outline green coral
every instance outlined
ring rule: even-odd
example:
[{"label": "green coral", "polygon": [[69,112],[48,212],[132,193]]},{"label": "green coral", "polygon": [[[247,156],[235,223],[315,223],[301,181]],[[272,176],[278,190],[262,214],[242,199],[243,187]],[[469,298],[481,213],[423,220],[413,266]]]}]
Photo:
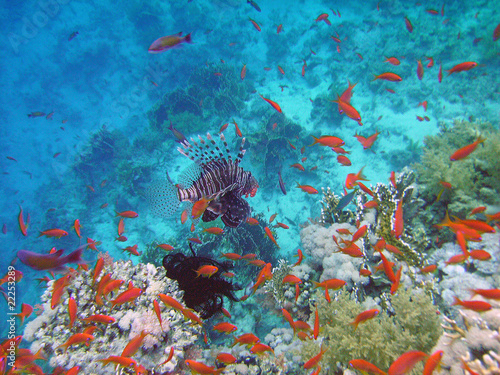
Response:
[{"label": "green coral", "polygon": [[[500,131],[487,122],[476,121],[472,122],[455,119],[451,127],[444,123],[439,123],[440,133],[434,136],[427,136],[424,140],[425,148],[420,162],[414,165],[420,185],[422,183],[421,193],[426,202],[435,202],[437,195],[444,189],[440,181],[449,182],[453,189],[444,191],[439,201],[435,206],[435,210],[441,213],[439,219],[444,218],[443,205],[447,207],[450,212],[457,215],[464,216],[472,209],[478,206],[499,205],[500,175]],[[480,136],[486,140],[471,155],[464,159],[456,161],[450,161],[450,156],[457,150],[475,141]]]},{"label": "green coral", "polygon": [[355,215],[352,211],[343,209],[339,210],[337,207],[342,198],[342,197],[335,195],[329,186],[326,190],[322,187],[323,198],[321,202],[322,206],[321,214],[319,222],[325,224],[330,224],[343,222],[354,223],[355,219]]},{"label": "green coral", "polygon": [[360,324],[355,331],[348,323],[354,320],[357,315],[366,309],[346,292],[341,292],[329,303],[318,292],[316,296],[321,330],[318,340],[304,345],[302,355],[303,361],[307,360],[319,352],[319,341],[329,348],[324,355],[322,363],[329,365],[331,374],[337,369],[337,363],[345,370],[349,361],[357,358],[367,360],[383,370],[387,370],[391,363],[400,355],[409,350],[420,350],[428,353],[436,343],[442,332],[440,321],[431,297],[422,290],[410,289],[399,291],[397,295],[391,296],[382,295],[388,306],[376,317]]}]

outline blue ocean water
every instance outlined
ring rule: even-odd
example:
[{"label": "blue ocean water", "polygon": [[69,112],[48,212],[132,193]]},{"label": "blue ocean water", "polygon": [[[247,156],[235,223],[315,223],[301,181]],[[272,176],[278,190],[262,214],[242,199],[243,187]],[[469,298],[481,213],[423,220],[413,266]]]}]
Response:
[{"label": "blue ocean water", "polygon": [[[261,10],[242,0],[140,2],[130,1],[118,6],[115,2],[62,0],[12,1],[2,5],[1,92],[0,134],[2,179],[0,199],[0,237],[4,256],[0,260],[0,278],[11,264],[25,274],[15,288],[18,313],[21,303],[37,304],[44,290],[36,279],[48,275],[15,261],[17,252],[22,249],[47,254],[53,246],[68,253],[90,238],[102,242],[98,249],[109,252],[115,259],[130,259],[120,249],[137,244],[140,252],[154,241],[166,241],[174,237],[187,250],[187,237],[201,234],[198,228],[193,235],[177,216],[168,220],[152,216],[144,194],[149,183],[167,172],[176,183],[190,161],[175,150],[179,145],[167,125],[153,124],[155,105],[173,106],[174,126],[187,137],[218,133],[223,124],[230,123],[225,134],[235,155],[240,141],[234,126],[235,122],[247,140],[242,166],[256,177],[260,185],[256,196],[247,198],[254,215],[262,214],[265,221],[274,213],[289,229],[276,228],[279,246],[265,261],[282,258],[295,262],[292,257],[301,246],[300,225],[321,215],[321,188],[329,187],[338,195],[343,195],[347,175],[362,170],[369,184],[388,183],[391,170],[399,173],[421,156],[418,146],[414,155],[402,152],[412,145],[423,146],[423,137],[438,134],[438,123],[473,118],[490,122],[497,130],[500,121],[499,74],[500,44],[491,37],[500,19],[495,1],[406,2],[402,1],[355,1],[342,3],[322,1],[256,1]],[[342,166],[331,148],[314,145],[312,136],[337,136],[344,140],[351,166]],[[148,47],[158,38],[179,33],[191,34],[192,41],[157,54],[148,53]],[[359,113],[363,125],[341,113],[334,101],[348,88],[348,82],[356,83],[350,103]],[[126,222],[126,243],[117,242],[115,211],[134,210],[140,217]],[[70,233],[61,239],[38,237],[40,231],[58,227]],[[368,136],[379,132],[378,138],[370,149],[364,149],[354,135]],[[473,69],[448,75],[446,71],[463,62],[477,62]],[[387,72],[397,73],[402,81],[373,80],[374,76]],[[19,230],[18,217],[21,206],[28,225],[26,237]],[[297,183],[314,186],[320,193],[314,196],[296,188]],[[83,257],[92,268],[98,253],[85,250]],[[171,94],[177,90],[189,91],[191,103]],[[77,218],[83,226],[81,240],[71,228]],[[283,195],[278,182],[278,170],[282,173],[288,195]],[[263,100],[261,96],[279,104],[282,114]],[[264,327],[283,324],[274,315]],[[383,60],[395,56],[401,63],[395,66]],[[188,116],[181,113],[189,106],[199,108]],[[417,71],[418,60],[423,64],[423,76],[419,79]],[[8,325],[1,323],[1,337],[7,336]],[[8,305],[1,302],[2,316],[8,312]],[[207,95],[193,103],[197,91]],[[289,167],[300,162],[306,171]],[[241,254],[255,252],[251,249],[237,249]],[[263,140],[280,139],[262,147]],[[220,94],[229,86],[238,91]],[[322,13],[328,14],[327,20],[317,20]],[[227,78],[226,87],[216,81]],[[411,33],[405,19],[412,23]],[[284,128],[290,122],[298,126]]]}]

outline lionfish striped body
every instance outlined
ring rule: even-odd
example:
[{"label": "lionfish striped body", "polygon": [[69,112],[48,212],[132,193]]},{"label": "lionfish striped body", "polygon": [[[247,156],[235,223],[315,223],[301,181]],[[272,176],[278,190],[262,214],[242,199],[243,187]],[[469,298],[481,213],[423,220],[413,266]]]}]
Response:
[{"label": "lionfish striped body", "polygon": [[207,133],[206,142],[200,135],[198,144],[192,137],[190,142],[186,140],[181,143],[182,147],[177,150],[195,163],[182,174],[177,185],[169,185],[164,182],[151,187],[149,195],[153,210],[161,216],[171,216],[175,213],[180,202],[187,202],[194,203],[204,198],[211,201],[202,216],[202,221],[211,221],[220,216],[223,222],[230,227],[236,227],[250,215],[250,208],[248,204],[241,196],[254,196],[258,187],[258,183],[251,173],[244,170],[239,165],[245,153],[244,146],[245,138],[243,138],[237,157],[233,160],[226,141],[224,135],[220,133],[220,138],[224,145],[225,153],[221,150],[210,134]]}]

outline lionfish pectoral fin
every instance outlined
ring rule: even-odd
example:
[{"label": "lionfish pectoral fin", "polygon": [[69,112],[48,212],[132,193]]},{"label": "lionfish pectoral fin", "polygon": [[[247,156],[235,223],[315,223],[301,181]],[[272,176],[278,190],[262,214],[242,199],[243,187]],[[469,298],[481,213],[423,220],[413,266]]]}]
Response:
[{"label": "lionfish pectoral fin", "polygon": [[172,216],[176,213],[180,203],[177,192],[178,192],[177,187],[165,180],[162,180],[153,182],[146,192],[146,196],[149,204],[152,210],[155,215],[167,218]]}]

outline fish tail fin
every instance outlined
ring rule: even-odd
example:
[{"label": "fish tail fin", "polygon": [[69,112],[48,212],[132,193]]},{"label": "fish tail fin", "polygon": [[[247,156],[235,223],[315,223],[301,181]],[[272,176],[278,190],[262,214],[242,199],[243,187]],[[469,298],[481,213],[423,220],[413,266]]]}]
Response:
[{"label": "fish tail fin", "polygon": [[67,260],[66,263],[79,263],[83,262],[81,255],[84,249],[84,247],[80,247],[68,255],[66,259]]},{"label": "fish tail fin", "polygon": [[160,180],[153,183],[147,190],[146,194],[148,202],[154,214],[158,216],[167,218],[173,216],[176,212],[180,204],[180,201],[177,193],[178,191],[176,187],[168,182]]},{"label": "fish tail fin", "polygon": [[192,43],[191,34],[190,32],[189,34],[187,34],[184,38],[185,42],[190,43]]},{"label": "fish tail fin", "polygon": [[309,147],[310,147],[318,143],[319,139],[316,137],[312,135],[310,136],[313,137],[314,140],[313,144],[309,145]]}]

